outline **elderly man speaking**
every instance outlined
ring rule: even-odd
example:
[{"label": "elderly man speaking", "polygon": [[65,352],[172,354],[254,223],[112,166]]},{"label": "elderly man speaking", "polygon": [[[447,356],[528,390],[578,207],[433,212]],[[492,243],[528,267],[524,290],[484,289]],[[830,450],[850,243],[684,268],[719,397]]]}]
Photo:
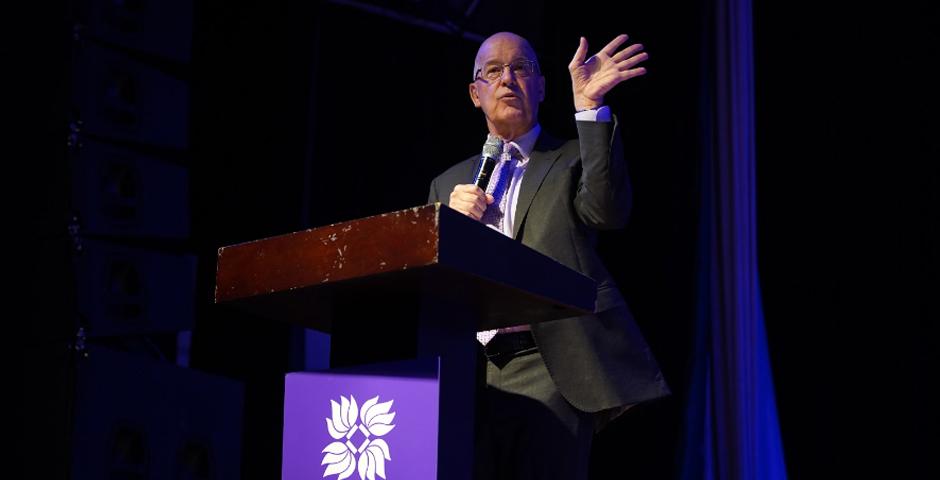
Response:
[{"label": "elderly man speaking", "polygon": [[477,479],[586,479],[593,432],[634,404],[668,395],[669,391],[657,364],[613,280],[595,250],[598,231],[624,227],[631,207],[631,191],[618,120],[604,104],[604,96],[618,84],[647,72],[639,64],[648,58],[641,44],[632,44],[618,51],[629,37],[621,34],[590,58],[587,41],[583,37],[569,65],[578,138],[562,142],[542,131],[538,121],[539,104],[545,99],[546,83],[534,51],[527,40],[515,34],[502,31],[484,40],[475,58],[469,93],[472,102],[484,115],[489,134],[486,144],[491,150],[498,145],[498,161],[484,190],[472,183],[481,161],[479,154],[458,163],[433,180],[428,201],[438,201],[596,280],[598,289],[595,311],[590,315],[476,334],[486,356],[486,383],[477,438]]}]

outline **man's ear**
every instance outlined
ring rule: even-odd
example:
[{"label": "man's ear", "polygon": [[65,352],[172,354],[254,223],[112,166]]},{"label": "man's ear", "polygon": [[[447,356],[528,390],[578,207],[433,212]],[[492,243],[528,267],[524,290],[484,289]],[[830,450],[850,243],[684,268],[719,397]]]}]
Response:
[{"label": "man's ear", "polygon": [[477,88],[476,82],[474,82],[469,84],[469,93],[471,100],[476,108],[480,108],[481,105]]},{"label": "man's ear", "polygon": [[545,77],[540,75],[539,80],[539,102],[540,102],[544,101],[545,97],[545,90],[546,86]]}]

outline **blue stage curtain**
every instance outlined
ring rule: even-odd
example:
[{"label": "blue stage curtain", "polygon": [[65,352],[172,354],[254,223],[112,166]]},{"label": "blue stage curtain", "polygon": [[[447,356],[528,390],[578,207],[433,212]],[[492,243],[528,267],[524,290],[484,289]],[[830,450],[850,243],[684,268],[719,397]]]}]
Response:
[{"label": "blue stage curtain", "polygon": [[753,46],[751,0],[706,0],[706,25],[702,46],[701,133],[701,193],[697,291],[696,344],[691,371],[681,478],[688,480],[717,479],[785,479],[786,475],[762,310],[756,251],[756,203]]}]

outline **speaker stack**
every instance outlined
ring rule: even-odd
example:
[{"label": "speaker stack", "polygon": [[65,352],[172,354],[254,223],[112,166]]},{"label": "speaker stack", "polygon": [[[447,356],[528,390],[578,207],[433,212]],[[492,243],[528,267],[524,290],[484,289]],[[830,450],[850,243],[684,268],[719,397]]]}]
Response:
[{"label": "speaker stack", "polygon": [[[46,401],[27,411],[26,426],[31,476],[39,478],[112,479],[239,479],[244,388],[242,383],[188,369],[188,335],[194,324],[196,261],[190,238],[189,96],[193,6],[189,0],[74,1],[68,91],[67,177],[68,212],[61,228],[66,233],[68,254],[45,256],[50,271],[65,272],[60,291],[46,291],[43,298],[61,305],[38,320],[56,328],[32,328],[33,340],[46,331],[57,331],[52,341],[30,350],[23,360],[46,369],[29,374],[26,398],[45,396]],[[42,274],[32,281],[42,284]]]}]

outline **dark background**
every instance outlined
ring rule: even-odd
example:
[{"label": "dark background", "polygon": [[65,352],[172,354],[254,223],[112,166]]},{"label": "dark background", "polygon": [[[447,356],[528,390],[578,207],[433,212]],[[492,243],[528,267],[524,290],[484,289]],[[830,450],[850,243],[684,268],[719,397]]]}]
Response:
[{"label": "dark background", "polygon": [[795,477],[834,478],[848,473],[905,478],[926,478],[936,474],[937,417],[936,406],[938,293],[938,179],[937,62],[940,46],[937,7],[926,2],[904,2],[888,5],[817,4],[810,2],[788,2],[786,7],[755,4],[756,83],[757,99],[759,262],[783,438],[789,473]]},{"label": "dark background", "polygon": [[[759,256],[764,305],[787,467],[793,478],[829,478],[880,470],[895,478],[924,478],[936,469],[935,383],[937,299],[937,105],[938,15],[927,0],[868,7],[800,2],[754,5]],[[124,146],[156,155],[185,168],[189,183],[190,235],[176,241],[126,241],[142,248],[191,255],[197,260],[190,368],[244,382],[245,396],[240,463],[243,478],[275,478],[279,475],[283,373],[303,368],[302,331],[225,311],[210,304],[217,247],[425,203],[430,178],[480,149],[486,126],[466,95],[477,42],[332,2],[197,1],[190,33],[169,21],[165,28],[192,37],[191,59],[178,63],[143,57],[189,86],[188,143],[182,150],[135,144]],[[703,77],[713,74],[705,59],[704,22],[712,2],[480,2],[467,18],[468,2],[372,1],[404,15],[482,35],[509,29],[529,38],[539,55],[548,86],[541,125],[561,138],[575,134],[566,66],[583,34],[594,52],[621,31],[647,46],[649,74],[619,87],[607,99],[623,126],[637,203],[629,227],[602,237],[601,249],[674,389],[673,397],[634,409],[598,436],[591,469],[596,479],[616,467],[619,478],[676,478],[680,472],[682,421],[692,338],[700,147]],[[72,403],[73,359],[63,346],[74,345],[73,237],[67,234],[73,173],[65,140],[74,112],[73,59],[75,3],[61,3],[10,17],[23,20],[5,44],[4,96],[12,107],[4,137],[11,182],[9,208],[26,219],[11,226],[11,237],[27,241],[14,263],[23,265],[26,294],[18,297],[25,316],[9,319],[26,348],[17,371],[23,378],[22,458],[40,477],[59,478],[68,473]],[[158,360],[175,355],[176,337],[165,332],[127,339],[95,339],[92,343]]]}]

